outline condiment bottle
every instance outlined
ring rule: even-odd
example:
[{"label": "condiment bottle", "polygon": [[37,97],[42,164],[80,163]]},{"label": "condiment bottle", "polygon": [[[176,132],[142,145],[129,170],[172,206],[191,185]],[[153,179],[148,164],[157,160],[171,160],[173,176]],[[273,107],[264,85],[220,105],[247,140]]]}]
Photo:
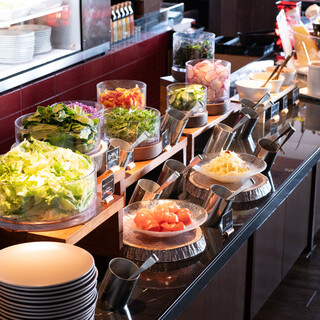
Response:
[{"label": "condiment bottle", "polygon": [[113,27],[112,14],[113,7],[111,6],[110,22],[110,43],[112,44],[114,41]]},{"label": "condiment bottle", "polygon": [[125,39],[127,37],[126,32],[126,25],[124,7],[123,9],[124,5],[124,3],[120,3],[119,6],[119,11],[121,15],[122,27],[122,38]]},{"label": "condiment bottle", "polygon": [[118,36],[118,41],[121,41],[123,38],[122,20],[121,14],[119,10],[119,5],[115,5],[115,12],[117,16],[117,20]]},{"label": "condiment bottle", "polygon": [[113,6],[111,7],[111,11],[112,27],[113,25],[112,29],[113,37],[112,36],[111,34],[112,39],[113,38],[113,41],[114,43],[118,42],[118,28],[117,15],[115,13],[115,6]]},{"label": "condiment bottle", "polygon": [[126,32],[125,30],[126,34],[126,37],[129,38],[131,34],[130,33],[130,13],[128,9],[128,3],[126,2],[123,3],[124,7],[123,7],[125,14],[125,20]]},{"label": "condiment bottle", "polygon": [[131,1],[127,1],[127,7],[129,11],[130,15],[129,14],[130,26],[130,36],[133,36],[135,32],[134,21],[134,13],[131,6]]}]

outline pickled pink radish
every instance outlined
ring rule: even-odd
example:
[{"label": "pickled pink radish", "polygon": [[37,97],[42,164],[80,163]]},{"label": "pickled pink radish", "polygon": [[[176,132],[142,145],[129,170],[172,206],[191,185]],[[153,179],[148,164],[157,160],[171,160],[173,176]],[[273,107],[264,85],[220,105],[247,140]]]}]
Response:
[{"label": "pickled pink radish", "polygon": [[212,61],[208,60],[204,60],[197,63],[193,66],[189,63],[187,63],[187,82],[193,84],[202,84],[207,86],[207,100],[210,101],[220,100],[224,100],[229,98],[230,83],[230,63],[220,60]]}]

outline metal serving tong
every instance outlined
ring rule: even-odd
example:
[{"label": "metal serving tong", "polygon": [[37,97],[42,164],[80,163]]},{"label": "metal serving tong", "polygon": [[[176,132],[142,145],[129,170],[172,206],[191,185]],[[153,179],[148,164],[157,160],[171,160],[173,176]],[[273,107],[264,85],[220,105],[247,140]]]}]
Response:
[{"label": "metal serving tong", "polygon": [[[244,98],[240,100],[241,103],[244,107],[241,109],[244,110],[247,108],[251,109],[254,111],[263,103],[269,99],[271,97],[269,93],[266,93],[259,101],[255,103],[249,99]],[[232,127],[232,132],[234,132],[238,130],[241,126],[245,124],[248,120],[257,118],[257,116],[262,113],[256,114],[255,115],[252,111],[251,115],[247,112],[242,112],[238,117],[233,128]],[[263,108],[262,112],[265,111],[266,107],[264,108]]]},{"label": "metal serving tong", "polygon": [[186,173],[194,166],[200,162],[203,158],[201,155],[199,155],[192,159],[192,160],[187,167],[184,168],[180,173],[176,171],[173,172],[163,183],[154,193],[159,193],[161,192],[167,187],[175,181],[181,176],[182,176]]},{"label": "metal serving tong", "polygon": [[269,144],[269,148],[272,145],[282,137],[287,134],[287,135],[283,142],[282,142],[277,150],[278,151],[280,150],[284,155],[284,150],[283,152],[282,147],[292,135],[296,130],[295,129],[289,122],[288,124],[284,131],[274,140]]}]

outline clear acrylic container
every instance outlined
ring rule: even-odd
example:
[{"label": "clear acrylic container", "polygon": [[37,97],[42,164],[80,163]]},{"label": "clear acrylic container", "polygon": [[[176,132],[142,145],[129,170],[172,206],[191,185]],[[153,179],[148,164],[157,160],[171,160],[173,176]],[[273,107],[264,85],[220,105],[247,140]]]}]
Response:
[{"label": "clear acrylic container", "polygon": [[[6,228],[14,230],[43,231],[54,230],[74,226],[89,220],[96,214],[96,204],[97,198],[95,165],[92,163],[92,168],[87,175],[75,180],[68,181],[66,177],[52,181],[51,179],[46,180],[46,176],[39,170],[33,174],[34,178],[22,181],[18,179],[11,180],[10,183],[5,181],[0,182],[0,198],[3,199],[0,204],[0,226]],[[59,165],[58,161],[51,165],[48,163],[49,170],[55,170],[55,165]]]},{"label": "clear acrylic container", "polygon": [[160,141],[160,112],[153,108],[147,106],[144,110],[136,109],[110,108],[105,110],[104,123],[104,134],[106,138],[118,138],[132,144],[145,130],[151,136],[137,146],[141,147],[155,144]]},{"label": "clear acrylic container", "polygon": [[173,34],[173,69],[179,71],[180,68],[185,70],[186,66],[185,65],[187,61],[197,59],[213,59],[215,50],[215,35],[214,33],[199,31],[194,32],[190,33],[177,32]]},{"label": "clear acrylic container", "polygon": [[295,65],[300,73],[307,73],[308,65],[308,58],[306,52],[307,51],[310,61],[320,61],[320,38],[313,36],[304,34],[299,32],[293,31],[294,43],[295,48],[297,55],[297,60],[295,60]]},{"label": "clear acrylic container", "polygon": [[185,82],[183,83],[174,83],[167,86],[167,107],[177,109],[183,112],[187,112],[189,111],[198,104],[198,108],[194,115],[197,115],[206,112],[206,106],[207,96],[206,98],[207,91],[207,87],[203,85],[195,84],[190,84]]},{"label": "clear acrylic container", "polygon": [[230,94],[230,79],[231,63],[227,61],[223,60],[196,59],[186,62],[186,82],[193,84],[201,84],[207,86],[207,104],[223,103],[229,100]]},{"label": "clear acrylic container", "polygon": [[107,80],[97,84],[97,101],[104,105],[105,108],[119,107],[124,108],[137,108],[144,109],[146,105],[146,90],[147,86],[144,82],[133,80]]},{"label": "clear acrylic container", "polygon": [[[42,129],[41,127],[35,127],[31,126],[27,128],[24,128],[23,121],[33,115],[35,113],[31,113],[23,115],[15,120],[15,140],[17,145],[24,140],[28,140],[32,137],[38,140],[46,141],[55,146],[72,149],[70,150],[74,151],[78,151],[81,153],[85,154],[90,152],[91,153],[99,150],[101,138],[101,124],[103,121],[101,118],[98,124],[93,127],[94,131],[91,132],[88,137],[83,137],[80,131],[70,131],[66,132],[65,129],[59,126],[52,125],[46,129]],[[99,112],[103,112],[102,108]],[[66,104],[69,102],[63,102]]]}]

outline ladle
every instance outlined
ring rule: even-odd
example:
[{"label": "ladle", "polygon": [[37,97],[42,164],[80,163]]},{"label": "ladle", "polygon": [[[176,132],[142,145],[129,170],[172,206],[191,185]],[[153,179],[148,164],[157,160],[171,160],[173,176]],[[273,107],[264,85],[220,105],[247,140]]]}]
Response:
[{"label": "ladle", "polygon": [[[241,103],[250,108],[254,110],[256,110],[259,105],[260,105],[271,97],[269,93],[267,92],[259,101],[255,103],[248,99],[244,98],[240,100]],[[234,132],[244,124],[244,123],[253,118],[248,114],[241,113],[236,121],[236,123],[232,130]]]},{"label": "ladle", "polygon": [[267,92],[257,103],[256,102],[252,108],[255,110],[264,102],[270,98],[271,96],[269,92]]},{"label": "ladle", "polygon": [[239,188],[234,192],[227,198],[226,199],[226,200],[230,200],[243,191],[247,189],[253,185],[254,183],[254,182],[253,178],[251,178],[246,182]]},{"label": "ladle", "polygon": [[149,268],[157,262],[159,261],[159,258],[155,255],[157,254],[152,254],[140,267],[137,271],[132,274],[128,279],[129,280],[136,278],[138,275]]},{"label": "ladle", "polygon": [[184,121],[199,109],[201,105],[203,105],[202,101],[198,101],[200,102],[196,103],[196,105],[187,113],[185,115],[181,120],[182,121]]},{"label": "ladle", "polygon": [[163,183],[154,193],[159,193],[172,183],[181,175],[177,172],[179,171],[174,171]]},{"label": "ladle", "polygon": [[203,160],[203,157],[200,155],[198,155],[194,158],[193,158],[191,162],[190,162],[188,166],[183,169],[180,174],[182,175],[186,173],[194,166],[202,160]]},{"label": "ladle", "polygon": [[280,67],[280,65],[277,65],[276,67],[270,75],[268,79],[266,81],[261,87],[265,87],[270,80],[271,80],[274,75],[278,70]]},{"label": "ladle", "polygon": [[188,172],[191,168],[201,161],[204,158],[200,155],[198,155],[190,162],[188,166],[183,169],[180,173],[178,171],[174,171],[163,183],[155,192],[156,193],[158,193],[162,191],[177,179],[181,176]]},{"label": "ladle", "polygon": [[130,147],[127,151],[131,151],[132,150],[142,142],[148,138],[150,136],[148,132],[146,131],[144,131],[136,140]]},{"label": "ladle", "polygon": [[232,128],[232,132],[233,132],[237,131],[240,127],[250,119],[251,119],[250,115],[249,114],[245,114],[237,124]]}]

